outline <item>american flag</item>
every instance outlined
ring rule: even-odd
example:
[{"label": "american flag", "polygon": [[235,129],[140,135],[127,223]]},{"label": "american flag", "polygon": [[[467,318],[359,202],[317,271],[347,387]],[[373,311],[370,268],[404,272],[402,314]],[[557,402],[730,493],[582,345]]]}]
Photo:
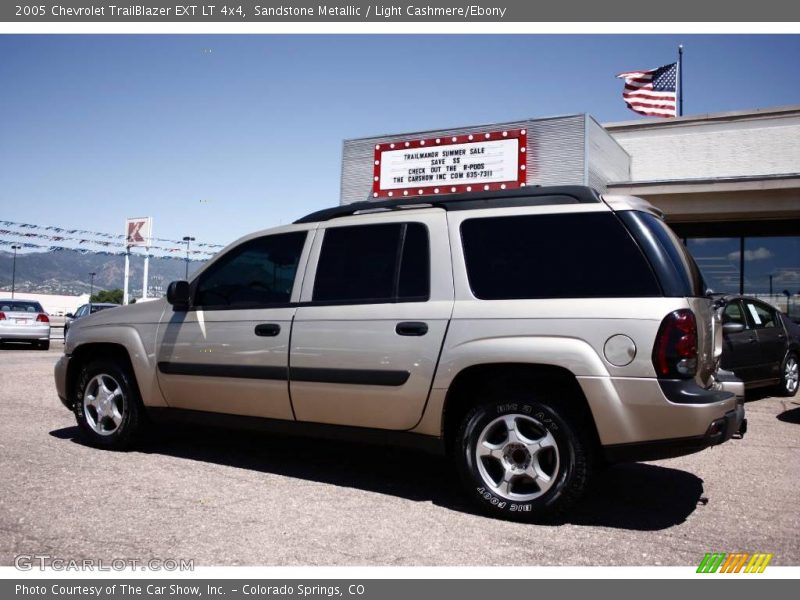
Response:
[{"label": "american flag", "polygon": [[621,73],[617,77],[625,80],[623,98],[630,109],[638,113],[650,116],[663,117],[676,117],[676,100],[677,62],[654,69]]}]

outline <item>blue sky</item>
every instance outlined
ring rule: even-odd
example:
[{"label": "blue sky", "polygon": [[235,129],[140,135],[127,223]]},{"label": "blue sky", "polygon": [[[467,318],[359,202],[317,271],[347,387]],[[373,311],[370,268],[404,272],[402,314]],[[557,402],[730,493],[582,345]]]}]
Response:
[{"label": "blue sky", "polygon": [[800,80],[796,76],[800,36],[622,36],[618,35],[546,36],[372,36],[262,35],[222,36],[5,36],[0,36],[0,219],[121,233],[125,216],[154,216],[156,237],[177,238],[191,233],[200,241],[226,243],[245,233],[294,220],[307,212],[339,203],[341,141],[346,138],[588,111],[602,122],[637,119],[622,103],[618,71],[659,66],[675,60],[678,42],[685,44],[685,115],[800,103]]}]

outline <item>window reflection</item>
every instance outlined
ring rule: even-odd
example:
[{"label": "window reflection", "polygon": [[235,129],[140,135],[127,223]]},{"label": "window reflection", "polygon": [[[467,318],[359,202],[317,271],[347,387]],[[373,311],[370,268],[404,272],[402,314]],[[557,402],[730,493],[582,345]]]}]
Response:
[{"label": "window reflection", "polygon": [[[709,288],[718,293],[743,294],[756,297],[787,313],[795,320],[800,320],[800,236],[775,236],[767,237],[687,238],[686,245],[701,270]],[[740,251],[742,240],[744,249],[743,257]]]},{"label": "window reflection", "polygon": [[688,238],[687,247],[697,263],[708,287],[715,293],[739,293],[740,281],[739,255],[740,243],[740,238]]}]

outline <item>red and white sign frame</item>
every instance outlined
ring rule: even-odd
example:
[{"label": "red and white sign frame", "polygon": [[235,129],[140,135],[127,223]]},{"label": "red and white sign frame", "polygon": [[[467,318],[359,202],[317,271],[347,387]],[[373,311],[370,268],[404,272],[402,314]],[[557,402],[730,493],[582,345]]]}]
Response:
[{"label": "red and white sign frame", "polygon": [[[423,139],[392,141],[376,144],[374,154],[372,197],[376,199],[384,199],[455,193],[465,193],[483,191],[496,191],[524,187],[527,182],[527,129],[510,129],[500,131],[480,132]],[[481,144],[486,141],[518,140],[516,178],[502,181],[487,182],[479,180],[468,183],[453,184],[443,180],[441,184],[418,186],[410,185],[399,188],[385,189],[381,187],[381,166],[384,152],[403,150],[427,150],[455,145]]]},{"label": "red and white sign frame", "polygon": [[130,247],[136,246],[147,247],[151,246],[152,227],[152,217],[136,217],[126,219],[126,239],[125,246]]}]

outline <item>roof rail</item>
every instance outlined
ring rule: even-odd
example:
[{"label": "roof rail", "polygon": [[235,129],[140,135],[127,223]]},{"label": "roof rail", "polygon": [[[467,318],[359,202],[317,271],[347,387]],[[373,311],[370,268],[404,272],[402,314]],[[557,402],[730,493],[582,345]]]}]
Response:
[{"label": "roof rail", "polygon": [[295,224],[319,222],[356,214],[360,212],[370,213],[417,208],[440,208],[448,211],[465,210],[562,204],[597,203],[601,202],[600,196],[594,189],[584,186],[553,186],[549,187],[528,186],[518,189],[488,192],[480,192],[432,196],[406,197],[389,200],[357,202],[317,211],[296,220]]}]

